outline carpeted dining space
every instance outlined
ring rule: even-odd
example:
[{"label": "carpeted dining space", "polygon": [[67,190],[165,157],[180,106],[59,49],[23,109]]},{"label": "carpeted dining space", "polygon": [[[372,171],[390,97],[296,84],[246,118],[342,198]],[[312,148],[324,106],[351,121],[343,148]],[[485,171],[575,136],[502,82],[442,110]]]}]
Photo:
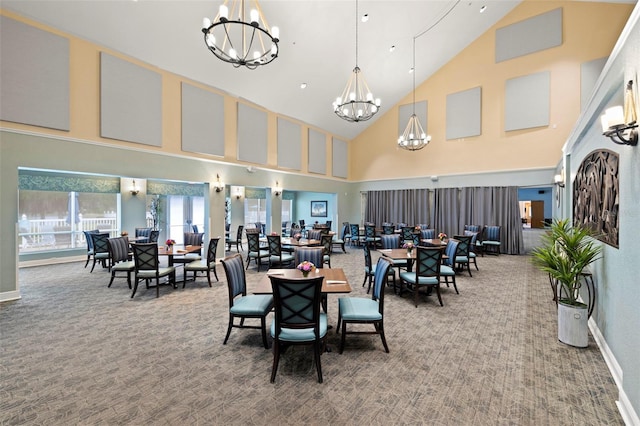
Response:
[{"label": "carpeted dining space", "polygon": [[[187,284],[185,289],[161,288],[159,299],[142,285],[132,300],[125,280],[118,280],[108,289],[110,273],[98,268],[91,274],[80,262],[25,268],[19,270],[21,300],[0,304],[0,408],[2,424],[345,424],[428,424],[432,425],[489,424],[511,424],[598,425],[623,423],[616,407],[617,388],[592,337],[587,349],[576,349],[557,342],[555,310],[547,277],[532,265],[528,256],[481,256],[471,278],[465,272],[457,277],[459,295],[444,286],[442,293],[445,307],[440,307],[434,296],[424,297],[416,309],[411,295],[398,296],[388,287],[385,299],[385,327],[390,353],[385,353],[378,336],[348,336],[344,353],[328,352],[322,355],[324,384],[317,384],[311,348],[293,347],[282,356],[275,384],[269,383],[273,353],[263,348],[259,331],[234,329],[227,345],[222,345],[228,319],[228,299],[224,271],[218,266],[220,281],[209,288],[205,277]],[[348,252],[332,254],[331,266],[343,268],[354,290],[351,296],[367,297],[362,285],[364,263],[362,249],[346,247]],[[337,296],[329,296],[329,344],[337,347]],[[250,267],[246,277],[251,284],[258,281],[263,274]]]}]

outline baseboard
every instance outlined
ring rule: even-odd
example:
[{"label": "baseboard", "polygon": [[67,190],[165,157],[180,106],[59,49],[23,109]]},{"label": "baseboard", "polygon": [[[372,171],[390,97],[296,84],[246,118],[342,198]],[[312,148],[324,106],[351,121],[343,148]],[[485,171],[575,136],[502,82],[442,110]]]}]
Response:
[{"label": "baseboard", "polygon": [[70,263],[77,262],[86,261],[86,255],[81,255],[79,256],[57,257],[44,259],[40,259],[24,261],[19,262],[19,268],[50,265],[55,264]]},{"label": "baseboard", "polygon": [[633,426],[640,426],[640,419],[634,409],[623,388],[623,372],[614,355],[610,349],[593,318],[590,318],[588,324],[591,332],[615,381],[619,394],[619,399],[616,404],[623,419],[626,425]]},{"label": "baseboard", "polygon": [[5,292],[0,293],[0,303],[5,302],[16,300],[19,300],[21,297],[20,292],[17,290],[13,291]]}]

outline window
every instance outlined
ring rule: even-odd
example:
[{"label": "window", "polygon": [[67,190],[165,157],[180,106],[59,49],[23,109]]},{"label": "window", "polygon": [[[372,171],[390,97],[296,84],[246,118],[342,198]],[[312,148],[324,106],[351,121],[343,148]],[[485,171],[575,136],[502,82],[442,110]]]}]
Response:
[{"label": "window", "polygon": [[266,222],[266,199],[245,199],[244,208],[244,218],[245,224],[254,224],[258,222],[265,224]]}]

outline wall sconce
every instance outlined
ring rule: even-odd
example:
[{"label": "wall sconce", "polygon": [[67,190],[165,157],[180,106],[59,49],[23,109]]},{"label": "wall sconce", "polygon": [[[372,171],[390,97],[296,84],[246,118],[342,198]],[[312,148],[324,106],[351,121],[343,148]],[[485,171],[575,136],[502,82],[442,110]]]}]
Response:
[{"label": "wall sconce", "polygon": [[242,195],[240,187],[238,187],[236,188],[236,192],[235,196],[238,201],[240,199]]},{"label": "wall sconce", "polygon": [[132,186],[130,190],[130,193],[134,196],[136,196],[139,192],[138,186],[137,188],[135,180],[132,181]]},{"label": "wall sconce", "polygon": [[561,174],[556,174],[554,177],[554,182],[558,187],[563,188],[565,187],[564,178],[563,173]]},{"label": "wall sconce", "polygon": [[215,191],[218,193],[224,190],[224,184],[220,179],[220,177],[218,173],[217,175],[217,179],[215,183],[214,184]]},{"label": "wall sconce", "polygon": [[273,192],[276,197],[281,195],[282,193],[282,187],[281,189],[277,180]]},{"label": "wall sconce", "polygon": [[638,142],[638,134],[637,129],[635,103],[632,87],[634,83],[630,80],[627,85],[625,95],[625,109],[621,106],[615,106],[607,109],[601,117],[601,123],[604,135],[608,137],[615,143],[621,145],[628,145],[635,146]]}]

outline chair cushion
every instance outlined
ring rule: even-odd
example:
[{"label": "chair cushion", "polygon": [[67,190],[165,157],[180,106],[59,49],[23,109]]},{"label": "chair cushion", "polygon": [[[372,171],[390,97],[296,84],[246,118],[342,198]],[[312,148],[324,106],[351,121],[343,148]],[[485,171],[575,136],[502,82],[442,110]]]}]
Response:
[{"label": "chair cushion", "polygon": [[289,262],[293,262],[295,258],[294,259],[294,255],[282,253],[280,257],[276,256],[270,256],[270,261],[279,263],[280,262],[286,263]]},{"label": "chair cushion", "polygon": [[260,252],[250,252],[248,255],[248,257],[253,258],[264,257],[268,257],[270,256],[268,251],[264,250],[260,250]]},{"label": "chair cushion", "polygon": [[206,259],[201,259],[199,260],[195,260],[189,263],[184,265],[184,269],[186,270],[195,271],[206,271],[209,269],[213,268],[216,264],[208,265]]},{"label": "chair cushion", "polygon": [[[437,277],[419,277],[418,284],[421,285],[437,285],[439,282]],[[416,274],[415,272],[401,272],[400,277],[401,279],[410,283],[415,284]]]},{"label": "chair cushion", "polygon": [[440,270],[440,275],[447,276],[454,276],[455,274],[455,272],[452,267],[444,265],[441,265]]},{"label": "chair cushion", "polygon": [[247,295],[235,300],[233,305],[230,309],[230,313],[237,315],[266,315],[271,309],[273,302],[273,295]]},{"label": "chair cushion", "polygon": [[104,252],[99,253],[95,254],[95,258],[98,259],[109,259],[110,255],[111,254]]},{"label": "chair cushion", "polygon": [[476,253],[472,252],[470,252],[469,255],[470,258],[475,258],[477,257]]},{"label": "chair cushion", "polygon": [[[298,329],[282,328],[279,337],[280,341],[299,342],[303,342],[316,340],[313,328]],[[320,339],[325,336],[327,331],[327,316],[324,312],[320,314],[319,335]],[[275,338],[275,318],[271,325],[271,336]]]},{"label": "chair cushion", "polygon": [[392,260],[392,264],[395,266],[400,267],[407,267],[408,261],[403,259],[400,259],[396,260]]},{"label": "chair cushion", "polygon": [[[136,272],[136,276],[139,278],[155,278],[156,276],[156,271],[154,270],[142,270]],[[172,267],[162,267],[158,268],[158,275],[161,277],[168,275],[174,272],[175,272],[175,267],[171,266]]]},{"label": "chair cushion", "polygon": [[381,320],[382,316],[379,311],[379,306],[378,302],[371,299],[355,297],[344,297],[338,299],[339,305],[339,311],[343,320],[359,320],[366,321]]},{"label": "chair cushion", "polygon": [[111,267],[112,270],[117,271],[131,271],[135,269],[135,262],[133,261],[125,261],[117,263]]},{"label": "chair cushion", "polygon": [[456,256],[455,258],[455,262],[458,263],[467,263],[469,262],[469,258],[466,256]]},{"label": "chair cushion", "polygon": [[498,241],[483,241],[482,244],[485,245],[499,246],[500,244],[500,242]]}]

